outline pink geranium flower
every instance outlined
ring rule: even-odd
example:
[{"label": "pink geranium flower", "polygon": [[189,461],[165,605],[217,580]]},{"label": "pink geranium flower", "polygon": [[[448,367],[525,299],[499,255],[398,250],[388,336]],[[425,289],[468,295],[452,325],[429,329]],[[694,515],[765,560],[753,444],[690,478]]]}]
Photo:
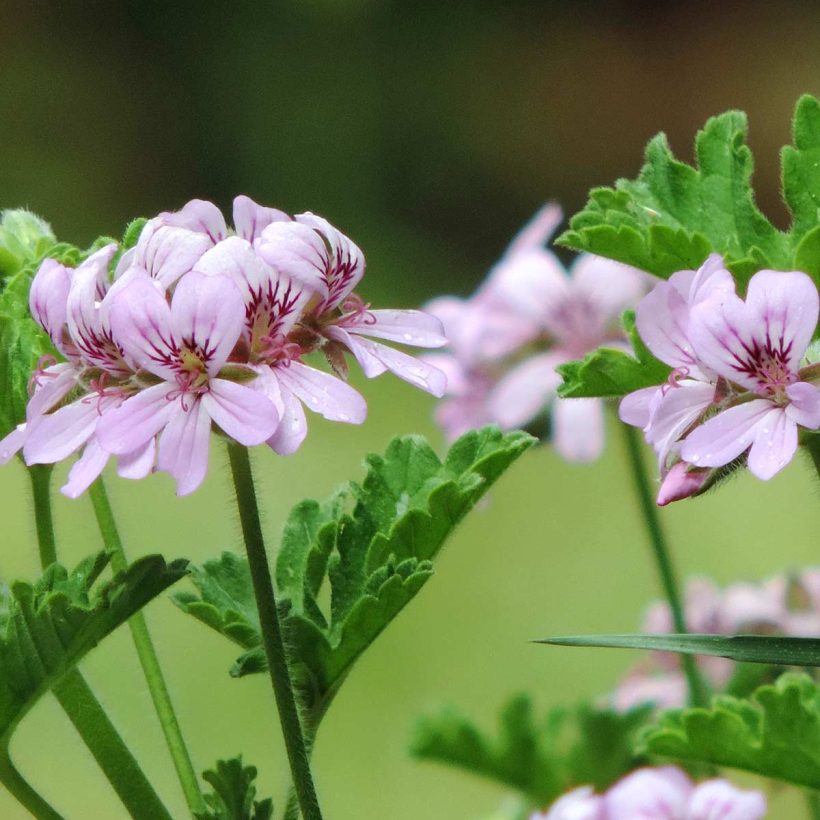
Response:
[{"label": "pink geranium flower", "polygon": [[582,356],[602,344],[621,345],[626,343],[618,321],[623,310],[636,303],[646,284],[645,274],[618,263],[583,254],[567,273],[557,258],[543,247],[561,220],[560,208],[547,204],[519,234],[478,291],[469,300],[439,299],[427,306],[443,320],[451,346],[447,354],[426,357],[451,375],[447,397],[436,416],[451,439],[469,424],[496,422],[505,430],[527,425],[551,408],[552,443],[561,455],[570,461],[588,461],[597,457],[603,448],[604,430],[603,405],[598,399],[562,399],[555,396],[561,380],[556,366]]},{"label": "pink geranium flower", "polygon": [[248,385],[219,376],[241,334],[245,315],[243,300],[235,283],[228,276],[188,273],[177,284],[170,305],[159,285],[147,277],[136,277],[118,292],[111,307],[111,327],[125,354],[145,373],[143,390],[103,414],[96,433],[103,447],[110,453],[125,454],[146,446],[159,434],[158,466],[176,478],[180,495],[190,493],[200,485],[207,471],[210,432],[213,423],[239,443],[249,446],[260,444],[273,435],[280,421],[274,403]]},{"label": "pink geranium flower", "polygon": [[816,329],[820,307],[817,289],[808,275],[798,272],[780,272],[763,270],[751,277],[745,302],[731,292],[716,293],[693,308],[690,332],[699,359],[722,377],[743,389],[730,406],[692,431],[682,445],[681,454],[685,461],[700,467],[719,467],[729,463],[748,450],[748,468],[760,479],[770,479],[793,458],[798,442],[798,425],[814,431],[820,427],[820,388],[802,378],[800,364]]},{"label": "pink geranium flower", "polygon": [[677,766],[638,769],[617,782],[603,795],[595,795],[591,787],[578,788],[559,798],[546,813],[534,813],[529,820],[758,820],[766,815],[766,798],[758,791],[739,789],[724,779],[713,779],[696,784]]}]

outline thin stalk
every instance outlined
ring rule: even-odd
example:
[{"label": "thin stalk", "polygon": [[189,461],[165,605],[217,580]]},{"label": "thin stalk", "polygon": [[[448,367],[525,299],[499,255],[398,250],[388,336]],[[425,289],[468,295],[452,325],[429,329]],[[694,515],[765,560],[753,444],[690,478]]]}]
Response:
[{"label": "thin stalk", "polygon": [[18,801],[26,809],[38,820],[63,820],[62,816],[53,809],[27,782],[20,774],[11,761],[7,748],[0,748],[0,779],[5,787]]},{"label": "thin stalk", "polygon": [[[670,608],[675,632],[682,634],[687,632],[685,622],[683,606],[680,598],[670,551],[659,517],[649,480],[637,430],[631,426],[619,422],[623,434],[637,497],[663,590]],[[707,689],[697,667],[695,658],[687,655],[681,657],[681,664],[687,680],[690,705],[705,705],[708,700]]]},{"label": "thin stalk", "polygon": [[[80,672],[76,668],[68,671],[53,691],[57,699],[131,816],[143,820],[171,820],[171,816],[156,793],[137,762]],[[56,553],[50,492],[51,467],[30,469],[36,526],[41,560],[44,569],[56,561]],[[9,759],[0,761],[0,773],[21,779]],[[4,750],[0,754],[8,757],[8,752]],[[41,815],[59,817],[53,811],[51,815]]]},{"label": "thin stalk", "polygon": [[249,456],[246,447],[230,442],[228,449],[238,508],[260,620],[263,642],[298,804],[304,820],[321,820],[321,813],[312,778],[307,747],[298,711],[284,644],[259,516],[259,512]]},{"label": "thin stalk", "polygon": [[[164,736],[189,808],[192,814],[205,812],[206,808],[200,789],[198,779],[179,724],[155,648],[143,612],[137,612],[128,621],[132,637]],[[111,561],[113,569],[118,572],[124,571],[128,565],[117,526],[102,478],[98,478],[90,487],[90,495],[99,530],[106,548],[111,552]]]},{"label": "thin stalk", "polygon": [[813,820],[820,820],[820,793],[813,791],[806,791],[806,798],[809,817]]}]

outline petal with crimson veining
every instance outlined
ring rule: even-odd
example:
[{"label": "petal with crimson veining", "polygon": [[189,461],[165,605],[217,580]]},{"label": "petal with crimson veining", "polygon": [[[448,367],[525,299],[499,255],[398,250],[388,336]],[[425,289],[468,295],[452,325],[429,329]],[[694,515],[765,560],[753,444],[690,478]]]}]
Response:
[{"label": "petal with crimson veining", "polygon": [[233,202],[233,220],[236,233],[241,237],[252,243],[260,236],[265,227],[273,222],[290,221],[291,217],[286,213],[278,209],[262,206],[258,204],[250,198],[244,195],[238,195]]},{"label": "petal with crimson veining", "polygon": [[33,317],[49,336],[59,350],[63,351],[63,329],[67,319],[67,302],[71,281],[70,270],[53,259],[45,259],[31,283],[29,294],[29,308]]}]

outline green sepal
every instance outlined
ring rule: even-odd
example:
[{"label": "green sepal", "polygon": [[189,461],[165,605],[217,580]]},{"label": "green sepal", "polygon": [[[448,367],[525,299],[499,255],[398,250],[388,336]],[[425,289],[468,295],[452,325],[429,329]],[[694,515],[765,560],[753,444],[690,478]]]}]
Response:
[{"label": "green sepal", "polygon": [[270,798],[259,801],[255,800],[257,788],[254,784],[258,770],[252,766],[245,766],[240,757],[218,761],[215,769],[207,770],[203,773],[203,779],[211,785],[212,793],[203,795],[209,810],[194,813],[195,820],[271,820],[273,813],[273,804]]},{"label": "green sepal", "polygon": [[661,384],[668,379],[671,368],[654,357],[640,338],[636,329],[634,311],[626,311],[622,318],[624,328],[632,344],[634,356],[620,349],[600,348],[590,353],[582,360],[569,362],[558,366],[557,370],[564,380],[558,391],[559,395],[566,398],[597,397],[619,397],[635,390]]},{"label": "green sepal", "polygon": [[[493,426],[468,433],[454,443],[443,463],[422,436],[394,438],[383,455],[367,456],[368,471],[362,483],[349,482],[325,502],[306,500],[295,506],[286,523],[275,571],[283,626],[302,706],[316,725],[354,662],[423,586],[432,573],[432,562],[456,525],[501,474],[536,440],[522,432],[503,433]],[[192,570],[191,578],[199,594],[177,593],[173,599],[182,608],[245,649],[230,672],[237,677],[266,669],[248,567],[245,558],[227,554]],[[330,583],[330,608],[320,603],[322,587]]]},{"label": "green sepal", "polygon": [[674,759],[742,769],[767,777],[820,790],[820,691],[812,679],[801,673],[784,673],[775,683],[758,687],[748,700],[723,695],[714,698],[711,708],[696,708],[669,711],[662,714],[657,724],[648,728],[640,739],[640,747],[650,754]]},{"label": "green sepal", "polygon": [[36,215],[24,209],[13,209],[0,212],[0,282],[12,276],[29,264],[42,258],[55,243],[56,239],[49,224]]},{"label": "green sepal", "polygon": [[417,758],[448,764],[515,789],[527,797],[533,807],[543,807],[572,787],[588,784],[602,791],[644,761],[633,750],[638,731],[649,721],[652,706],[642,706],[622,713],[586,704],[573,708],[557,707],[539,717],[535,716],[532,701],[526,694],[514,697],[500,710],[498,736],[491,737],[451,707],[417,721],[410,751]]},{"label": "green sepal", "polygon": [[184,559],[168,563],[159,555],[148,556],[138,560],[107,582],[100,581],[100,575],[109,562],[109,555],[103,552],[86,559],[70,572],[58,564],[52,564],[34,584],[18,580],[0,590],[0,741],[7,744],[17,724],[43,694],[58,684],[65,673],[74,667],[101,640],[185,574],[187,563]]}]

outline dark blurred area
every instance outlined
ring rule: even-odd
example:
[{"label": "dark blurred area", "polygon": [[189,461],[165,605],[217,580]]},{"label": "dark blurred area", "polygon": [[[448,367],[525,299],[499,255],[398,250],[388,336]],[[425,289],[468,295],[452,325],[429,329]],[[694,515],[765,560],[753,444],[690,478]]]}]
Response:
[{"label": "dark blurred area", "polygon": [[658,130],[667,131],[675,151],[689,159],[695,130],[711,115],[734,106],[750,113],[759,203],[779,223],[787,218],[779,199],[777,151],[788,140],[791,109],[800,92],[820,91],[820,10],[814,3],[496,2],[464,0],[436,3],[377,0],[286,0],[282,2],[210,2],[0,3],[0,205],[27,205],[51,220],[60,237],[86,244],[99,233],[117,234],[128,219],[179,206],[193,196],[209,198],[226,207],[238,191],[290,211],[315,210],[348,231],[369,256],[368,287],[409,303],[443,290],[465,292],[475,284],[517,228],[544,199],[556,199],[571,214],[583,204],[588,188],[637,173],[645,141]]}]

